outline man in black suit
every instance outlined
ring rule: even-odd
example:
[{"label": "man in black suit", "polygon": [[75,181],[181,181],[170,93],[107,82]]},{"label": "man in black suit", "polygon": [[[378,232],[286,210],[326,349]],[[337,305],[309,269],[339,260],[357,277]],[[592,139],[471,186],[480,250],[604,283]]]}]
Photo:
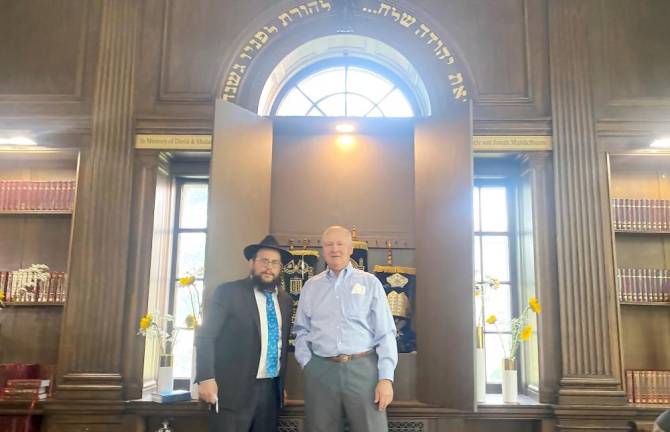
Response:
[{"label": "man in black suit", "polygon": [[212,405],[209,432],[267,432],[276,430],[279,409],[283,406],[283,384],[286,368],[286,359],[292,302],[290,296],[279,288],[279,279],[282,266],[291,260],[291,254],[279,247],[274,237],[268,235],[260,243],[247,246],[244,250],[244,255],[249,262],[249,277],[218,286],[205,302],[203,322],[196,335],[196,380],[199,384],[199,397]]}]

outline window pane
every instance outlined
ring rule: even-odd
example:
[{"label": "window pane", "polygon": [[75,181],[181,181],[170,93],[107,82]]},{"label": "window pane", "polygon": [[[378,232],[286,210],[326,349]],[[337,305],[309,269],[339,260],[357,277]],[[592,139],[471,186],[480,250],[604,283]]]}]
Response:
[{"label": "window pane", "polygon": [[323,114],[315,107],[314,106],[307,114],[307,116],[323,116]]},{"label": "window pane", "polygon": [[485,319],[484,313],[482,308],[483,304],[482,303],[483,297],[480,295],[474,297],[475,311],[475,324],[478,326],[482,324],[480,323],[484,323]]},{"label": "window pane", "polygon": [[504,232],[508,230],[506,188],[502,187],[481,187],[481,231]]},{"label": "window pane", "polygon": [[179,330],[173,352],[174,358],[174,368],[173,370],[174,378],[191,378],[193,343],[193,331],[191,330],[182,329]]},{"label": "window pane", "polygon": [[479,282],[483,280],[482,278],[481,265],[481,236],[475,236],[474,243],[474,253],[475,275],[475,281]]},{"label": "window pane", "polygon": [[204,277],[204,268],[205,246],[206,237],[205,233],[179,233],[178,238],[177,263],[177,277],[181,277],[187,274],[195,275],[198,279]]},{"label": "window pane", "polygon": [[309,76],[297,85],[312,101],[316,101],[333,94],[345,91],[345,77],[344,66],[326,69]]},{"label": "window pane", "polygon": [[393,84],[381,76],[368,70],[357,67],[349,67],[347,77],[347,92],[358,93],[366,96],[375,103],[377,103],[392,90]]},{"label": "window pane", "polygon": [[366,117],[383,117],[383,113],[377,108],[374,108],[371,112],[366,115]]},{"label": "window pane", "polygon": [[207,224],[207,207],[208,183],[187,183],[182,186],[181,194],[180,213],[179,222],[181,228],[206,228]]},{"label": "window pane", "polygon": [[317,104],[320,109],[324,112],[326,116],[345,116],[345,97],[344,93],[333,95],[328,97]]},{"label": "window pane", "polygon": [[476,232],[481,230],[480,221],[480,211],[479,200],[480,188],[476,186],[473,191],[473,203],[474,225],[474,231]]},{"label": "window pane", "polygon": [[175,326],[180,327],[186,327],[186,317],[191,314],[199,315],[198,305],[201,305],[203,286],[203,280],[197,280],[194,288],[188,287],[183,287],[176,283],[174,317],[175,315]]},{"label": "window pane", "polygon": [[347,110],[347,115],[350,116],[361,117],[370,111],[373,105],[369,100],[359,95],[355,94],[349,94],[349,92],[346,96]]},{"label": "window pane", "polygon": [[511,311],[511,297],[510,286],[501,284],[498,289],[492,288],[486,288],[484,311],[486,319],[492,314],[497,317],[497,323],[493,325],[486,323],[485,326],[485,331],[510,331]]},{"label": "window pane", "polygon": [[[511,343],[511,336],[508,334],[486,334],[485,337],[486,374],[487,378],[487,383],[502,383],[502,362],[505,355],[505,351],[508,351]],[[503,350],[503,343],[505,347]]]},{"label": "window pane", "polygon": [[379,105],[379,107],[386,117],[413,117],[413,111],[405,96],[400,89],[396,89],[384,99]]},{"label": "window pane", "polygon": [[485,278],[493,277],[503,281],[509,281],[510,277],[509,272],[509,246],[508,237],[504,236],[483,236],[482,240],[483,256],[482,270]]},{"label": "window pane", "polygon": [[284,116],[304,116],[312,106],[312,102],[303,95],[298,89],[291,89],[281,102],[276,112],[277,115]]}]

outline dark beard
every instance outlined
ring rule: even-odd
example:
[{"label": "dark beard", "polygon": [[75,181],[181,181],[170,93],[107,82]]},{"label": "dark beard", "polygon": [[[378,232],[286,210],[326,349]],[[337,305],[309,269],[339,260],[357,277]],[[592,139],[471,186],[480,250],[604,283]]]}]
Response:
[{"label": "dark beard", "polygon": [[268,291],[273,291],[275,288],[279,279],[279,275],[270,282],[264,282],[260,276],[256,275],[252,275],[252,279],[254,283],[254,286],[261,290]]}]

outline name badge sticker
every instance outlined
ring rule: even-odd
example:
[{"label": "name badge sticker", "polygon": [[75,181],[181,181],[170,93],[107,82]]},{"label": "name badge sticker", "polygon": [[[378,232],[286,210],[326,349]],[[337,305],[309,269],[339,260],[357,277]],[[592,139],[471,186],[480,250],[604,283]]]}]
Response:
[{"label": "name badge sticker", "polygon": [[365,286],[358,283],[356,283],[352,289],[352,294],[357,295],[364,295],[366,291],[366,287]]}]

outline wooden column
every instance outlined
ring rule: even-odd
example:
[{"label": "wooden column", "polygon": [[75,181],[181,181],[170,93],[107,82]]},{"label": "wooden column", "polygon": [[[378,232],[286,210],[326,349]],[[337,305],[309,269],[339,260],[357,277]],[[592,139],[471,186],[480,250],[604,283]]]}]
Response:
[{"label": "wooden column", "polygon": [[122,358],[124,318],[133,164],[133,72],[136,54],[135,50],[138,31],[139,3],[135,0],[108,0],[102,2],[100,42],[99,42],[92,114],[92,133],[90,145],[82,150],[77,206],[75,210],[71,251],[69,293],[64,313],[59,357],[58,398],[79,399],[121,399],[123,395]]},{"label": "wooden column", "polygon": [[562,364],[559,398],[559,404],[599,404],[616,405],[625,403],[621,382],[620,352],[614,283],[613,252],[607,186],[606,155],[598,150],[595,132],[589,44],[589,27],[600,20],[597,16],[599,2],[588,0],[551,0],[549,11],[552,106],[554,119],[554,161],[556,204],[558,281],[560,309]]},{"label": "wooden column", "polygon": [[168,177],[168,161],[156,150],[145,150],[136,152],[134,167],[130,236],[129,240],[127,293],[126,300],[123,339],[124,344],[122,366],[122,375],[124,379],[125,399],[138,399],[142,397],[143,383],[143,373],[145,358],[145,338],[137,336],[139,319],[146,313],[151,283],[150,278],[153,253],[152,247],[154,239],[154,224],[158,176]]},{"label": "wooden column", "polygon": [[537,296],[542,306],[542,312],[538,318],[539,382],[540,380],[539,397],[541,403],[557,403],[561,371],[560,352],[561,354],[560,337],[559,300],[556,278],[556,242],[552,158],[550,152],[531,152],[523,156],[525,172],[522,177],[526,177],[530,190],[530,199],[532,206],[532,244],[533,262],[532,275]]}]

